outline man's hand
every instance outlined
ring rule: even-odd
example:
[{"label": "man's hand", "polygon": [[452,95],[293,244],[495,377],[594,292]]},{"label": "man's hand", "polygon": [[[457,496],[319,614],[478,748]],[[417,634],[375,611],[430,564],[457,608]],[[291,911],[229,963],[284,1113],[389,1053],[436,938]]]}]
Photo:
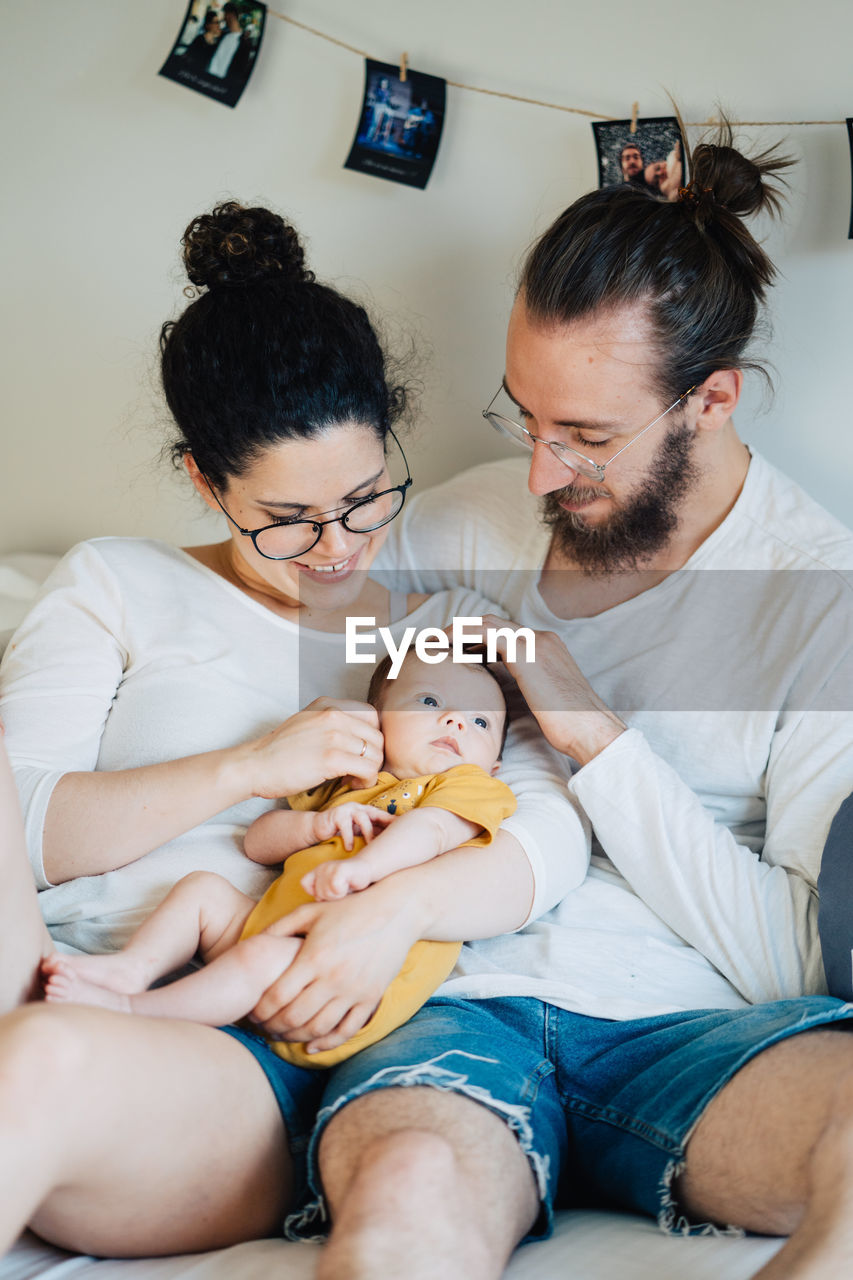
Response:
[{"label": "man's hand", "polygon": [[[525,644],[517,645],[517,661],[507,662],[507,642],[504,636],[497,637],[498,654],[517,683],[521,692],[547,739],[557,750],[584,765],[624,732],[627,726],[608,708],[591,687],[560,638],[552,631],[535,631],[535,661],[529,661]],[[483,628],[506,628],[506,620],[495,615],[484,615]]]}]

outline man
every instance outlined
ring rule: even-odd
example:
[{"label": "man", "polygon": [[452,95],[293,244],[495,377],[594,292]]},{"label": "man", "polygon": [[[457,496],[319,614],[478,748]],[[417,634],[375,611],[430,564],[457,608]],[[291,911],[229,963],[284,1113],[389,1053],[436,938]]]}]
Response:
[{"label": "man", "polygon": [[774,268],[724,201],[751,174],[754,212],[775,198],[766,180],[782,162],[747,162],[724,138],[694,154],[695,186],[671,205],[628,187],[603,189],[574,203],[545,234],[527,259],[509,327],[504,385],[485,412],[492,425],[530,447],[528,490],[543,500],[541,520],[524,493],[524,473],[513,460],[480,467],[417,499],[389,558],[421,590],[458,578],[494,597],[517,621],[540,629],[537,661],[511,667],[593,825],[596,839],[591,874],[557,908],[520,932],[466,947],[453,977],[414,1020],[331,1075],[312,1156],[335,1226],[317,1277],[497,1277],[520,1238],[545,1231],[558,1179],[561,1204],[618,1205],[655,1216],[664,1229],[682,1232],[729,1226],[791,1237],[761,1279],[816,1280],[844,1274],[853,1255],[853,1039],[846,1033],[853,1010],[826,996],[817,931],[815,883],[826,830],[853,777],[853,722],[849,699],[853,628],[843,571],[853,569],[853,537],[805,494],[742,444],[733,425],[748,340]]},{"label": "man", "polygon": [[632,141],[623,145],[620,154],[620,165],[623,181],[628,182],[640,183],[644,181],[643,174],[644,167],[640,147]]},{"label": "man", "polygon": [[225,3],[222,12],[225,28],[208,65],[208,74],[224,79],[228,74],[235,56],[240,48],[243,40],[243,32],[237,7],[234,3]]}]

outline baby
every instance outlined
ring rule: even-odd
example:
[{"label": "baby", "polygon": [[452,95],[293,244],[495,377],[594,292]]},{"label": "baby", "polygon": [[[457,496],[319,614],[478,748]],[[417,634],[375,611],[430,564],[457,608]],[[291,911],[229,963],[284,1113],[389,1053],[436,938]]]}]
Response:
[{"label": "baby", "polygon": [[[367,697],[377,709],[384,740],[384,767],[373,787],[352,791],[341,778],[289,798],[290,808],[267,811],[246,831],[245,852],[255,861],[272,865],[284,861],[284,870],[258,904],[215,873],[197,872],[182,878],[119,954],[96,956],[49,955],[42,967],[47,1001],[95,1004],[115,1010],[221,1025],[246,1016],[282,971],[288,941],[292,944],[291,961],[301,946],[300,940],[272,937],[262,931],[304,902],[341,897],[403,868],[417,865],[460,845],[487,845],[517,802],[507,786],[495,778],[506,737],[506,702],[495,678],[483,665],[425,664],[410,651],[395,681],[388,678],[390,658],[378,664]],[[275,1052],[299,1065],[330,1066],[383,1037],[414,1014],[454,968],[461,943],[417,942],[365,1027],[340,1047],[311,1054],[294,1043],[272,1042]],[[163,987],[148,991],[150,983],[188,963],[198,952],[206,967]]]}]

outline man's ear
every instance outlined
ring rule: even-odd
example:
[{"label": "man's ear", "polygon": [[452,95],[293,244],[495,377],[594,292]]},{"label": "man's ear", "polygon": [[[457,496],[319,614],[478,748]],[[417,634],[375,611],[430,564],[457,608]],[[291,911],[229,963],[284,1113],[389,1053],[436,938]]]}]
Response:
[{"label": "man's ear", "polygon": [[738,369],[724,369],[712,373],[690,397],[687,403],[688,415],[692,416],[696,430],[715,431],[720,430],[730,419],[739,400],[743,383],[743,372]]},{"label": "man's ear", "polygon": [[183,456],[183,464],[197,492],[210,508],[218,512],[220,509],[207,481],[199,469],[191,453],[187,452]]}]

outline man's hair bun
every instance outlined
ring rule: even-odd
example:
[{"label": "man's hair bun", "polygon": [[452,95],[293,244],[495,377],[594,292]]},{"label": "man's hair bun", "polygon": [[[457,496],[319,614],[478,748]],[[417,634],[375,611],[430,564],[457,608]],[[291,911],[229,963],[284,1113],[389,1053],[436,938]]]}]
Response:
[{"label": "man's hair bun", "polygon": [[694,203],[698,202],[706,216],[712,215],[714,204],[740,217],[746,217],[764,210],[776,214],[780,213],[783,193],[771,180],[787,185],[780,173],[794,163],[793,159],[780,153],[776,146],[750,158],[734,148],[732,129],[728,121],[723,120],[716,137],[711,141],[699,143],[693,151],[691,159],[692,180],[688,188]]},{"label": "man's hair bun", "polygon": [[[721,369],[764,369],[747,348],[768,290],[776,275],[773,263],[751,232],[746,217],[759,211],[778,212],[786,182],[784,173],[794,161],[773,148],[747,158],[732,146],[732,128],[726,122],[687,157],[690,180],[672,201],[626,182],[587,193],[562,213],[533,246],[524,265],[520,289],[527,314],[539,323],[565,325],[623,307],[643,307],[658,356],[655,377],[662,404],[671,402]],[[685,127],[680,127],[687,152]]]},{"label": "man's hair bun", "polygon": [[191,284],[210,289],[221,286],[248,286],[272,279],[293,284],[313,282],[315,276],[305,266],[305,254],[296,231],[278,215],[262,207],[245,207],[233,201],[220,204],[210,213],[198,216],[188,226],[182,239],[185,267]]}]

